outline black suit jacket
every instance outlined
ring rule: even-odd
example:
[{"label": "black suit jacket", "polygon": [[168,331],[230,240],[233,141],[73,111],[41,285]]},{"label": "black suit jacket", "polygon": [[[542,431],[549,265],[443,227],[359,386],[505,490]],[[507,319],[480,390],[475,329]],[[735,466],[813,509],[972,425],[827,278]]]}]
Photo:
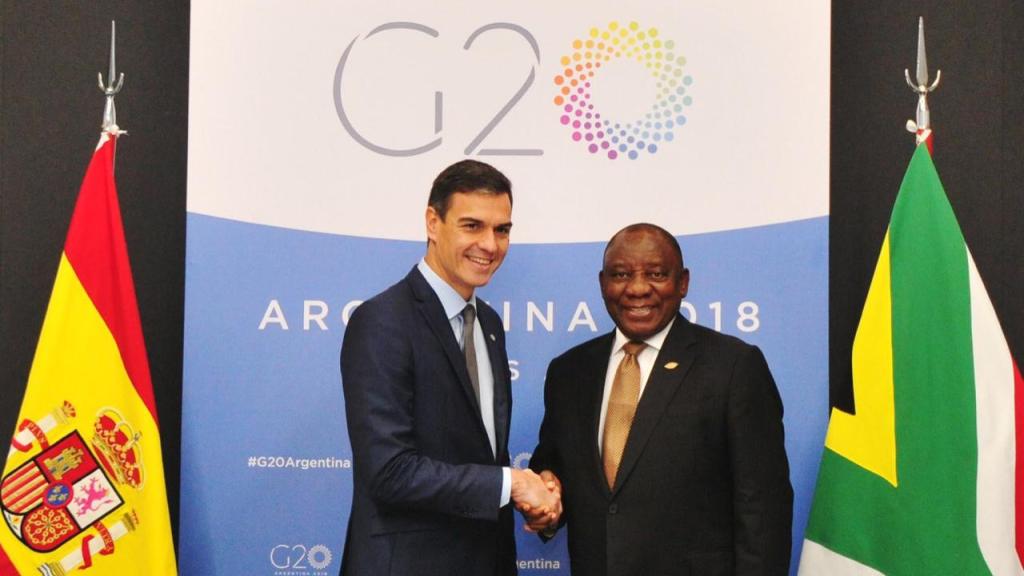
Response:
[{"label": "black suit jacket", "polygon": [[690,323],[678,315],[660,352],[640,400],[613,489],[607,487],[597,440],[602,395],[614,332],[576,346],[550,363],[545,388],[545,412],[539,443],[530,461],[533,470],[553,470],[562,481],[572,574],[579,576],[614,576],[787,574],[791,543],[792,493],[785,450],[781,399],[761,351],[737,339]]},{"label": "black suit jacket", "polygon": [[358,307],[348,323],[341,352],[341,369],[354,466],[353,502],[341,572],[346,576],[423,575],[497,575],[516,574],[511,505],[499,510],[503,466],[509,463],[507,446],[511,408],[510,376],[501,321],[494,311],[478,299],[478,314],[493,372],[497,459],[492,452],[462,354],[439,299],[415,267],[403,280]]}]

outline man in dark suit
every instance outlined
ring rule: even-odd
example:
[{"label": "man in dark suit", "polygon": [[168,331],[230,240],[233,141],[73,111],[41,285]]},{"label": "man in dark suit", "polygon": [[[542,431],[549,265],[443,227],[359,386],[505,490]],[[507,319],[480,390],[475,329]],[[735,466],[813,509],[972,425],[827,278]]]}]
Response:
[{"label": "man in dark suit", "polygon": [[508,251],[512,203],[511,186],[506,177],[488,164],[467,160],[448,167],[433,183],[426,212],[427,254],[403,280],[361,305],[350,318],[341,352],[341,369],[354,466],[353,501],[341,571],[345,576],[459,575],[502,576],[516,573],[511,500],[534,522],[552,521],[560,511],[558,496],[533,471],[510,469],[507,447],[512,401],[503,327],[496,312],[474,296],[474,289],[487,284]]},{"label": "man in dark suit", "polygon": [[[791,543],[792,493],[784,444],[781,400],[762,353],[754,346],[687,321],[679,313],[681,300],[687,294],[689,278],[678,243],[665,229],[649,224],[635,224],[620,231],[608,242],[599,279],[606,307],[617,329],[576,347],[550,362],[545,387],[545,416],[530,466],[548,480],[560,479],[572,572],[576,576],[611,576],[787,574]],[[530,523],[531,528],[552,534],[544,520]]]}]

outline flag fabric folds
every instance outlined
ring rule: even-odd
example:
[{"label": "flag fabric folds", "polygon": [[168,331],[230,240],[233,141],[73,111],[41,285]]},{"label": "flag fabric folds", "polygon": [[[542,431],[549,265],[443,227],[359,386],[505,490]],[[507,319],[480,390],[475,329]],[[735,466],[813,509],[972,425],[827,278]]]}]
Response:
[{"label": "flag fabric folds", "polygon": [[800,575],[1022,574],[1023,537],[1021,456],[1024,386],[990,301],[940,181],[927,146],[918,145],[901,186],[874,273],[853,344],[854,415],[833,408],[799,569]]},{"label": "flag fabric folds", "polygon": [[0,529],[0,575],[29,574],[62,575],[88,568],[87,574],[176,574],[156,408],[113,175],[113,164],[117,130],[102,135],[83,181],[62,254],[0,486],[4,524]]}]

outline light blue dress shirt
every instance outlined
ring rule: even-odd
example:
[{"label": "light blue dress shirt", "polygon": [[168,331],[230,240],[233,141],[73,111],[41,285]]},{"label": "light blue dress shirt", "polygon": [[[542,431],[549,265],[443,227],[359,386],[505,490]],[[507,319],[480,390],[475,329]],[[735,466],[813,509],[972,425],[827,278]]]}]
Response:
[{"label": "light blue dress shirt", "polygon": [[[460,348],[464,349],[462,311],[468,303],[476,307],[475,293],[468,302],[452,287],[435,273],[422,258],[417,267],[440,300]],[[494,379],[489,354],[476,353],[479,382],[481,415],[492,450],[492,454],[496,454],[496,440],[494,414]],[[511,485],[511,469],[504,466],[500,506],[504,506],[510,501]],[[477,318],[473,333],[476,351],[488,351],[483,331]]]}]

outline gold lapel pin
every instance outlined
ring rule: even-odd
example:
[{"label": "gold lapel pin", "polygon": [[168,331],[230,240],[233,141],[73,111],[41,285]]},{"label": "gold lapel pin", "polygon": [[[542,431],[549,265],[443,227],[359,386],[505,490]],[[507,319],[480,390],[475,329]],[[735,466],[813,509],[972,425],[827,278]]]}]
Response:
[{"label": "gold lapel pin", "polygon": [[678,367],[678,363],[674,361],[673,361],[666,363],[664,366],[664,368],[669,370],[673,370]]}]

